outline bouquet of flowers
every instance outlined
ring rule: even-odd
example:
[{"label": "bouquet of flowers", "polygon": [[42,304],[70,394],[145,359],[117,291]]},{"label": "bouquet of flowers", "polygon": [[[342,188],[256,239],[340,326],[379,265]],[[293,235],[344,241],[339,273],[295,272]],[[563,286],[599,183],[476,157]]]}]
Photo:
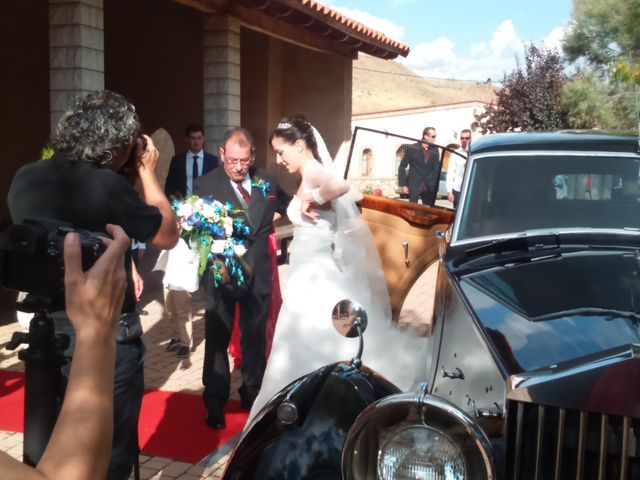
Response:
[{"label": "bouquet of flowers", "polygon": [[247,252],[245,244],[252,229],[247,225],[242,210],[234,210],[233,206],[229,203],[224,204],[210,197],[202,198],[194,195],[183,200],[177,199],[173,200],[172,205],[182,231],[181,235],[191,247],[197,249],[199,256],[199,272],[201,276],[208,270],[210,274],[210,280],[216,288],[224,287],[241,288],[246,287],[250,273],[248,267],[241,257]]}]

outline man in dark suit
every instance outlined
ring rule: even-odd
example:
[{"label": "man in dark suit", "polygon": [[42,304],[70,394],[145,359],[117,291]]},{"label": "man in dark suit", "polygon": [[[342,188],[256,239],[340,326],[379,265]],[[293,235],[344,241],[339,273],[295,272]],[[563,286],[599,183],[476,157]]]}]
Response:
[{"label": "man in dark suit", "polygon": [[273,222],[285,213],[290,198],[279,188],[275,177],[267,171],[253,168],[254,152],[253,141],[250,132],[241,128],[233,128],[225,133],[219,153],[222,166],[199,178],[194,183],[194,194],[201,196],[211,195],[218,201],[231,203],[236,209],[243,209],[252,231],[246,245],[248,250],[243,257],[252,271],[252,278],[246,290],[233,292],[213,287],[213,282],[205,279],[208,297],[205,316],[205,356],[203,369],[204,401],[208,412],[206,422],[211,428],[220,429],[225,427],[224,407],[229,397],[230,383],[229,365],[227,352],[233,328],[236,301],[240,309],[240,326],[242,333],[242,350],[244,359],[241,371],[243,384],[239,391],[243,408],[250,409],[260,388],[266,365],[266,324],[269,312],[272,282],[272,277],[268,238],[273,231]]},{"label": "man in dark suit", "polygon": [[[409,195],[409,201],[417,202],[419,197],[423,204],[429,206],[434,205],[438,188],[438,182],[440,165],[438,148],[426,143],[417,143],[407,147],[398,169],[398,182],[404,193]],[[436,136],[436,130],[432,127],[426,127],[423,131],[423,140],[427,142],[435,142]]]},{"label": "man in dark suit", "polygon": [[165,184],[165,193],[169,198],[172,196],[184,198],[191,196],[193,189],[193,183],[194,179],[207,173],[217,167],[219,158],[204,151],[203,148],[205,139],[202,126],[195,124],[189,124],[185,130],[185,136],[188,147],[187,151],[176,155],[172,158]]}]

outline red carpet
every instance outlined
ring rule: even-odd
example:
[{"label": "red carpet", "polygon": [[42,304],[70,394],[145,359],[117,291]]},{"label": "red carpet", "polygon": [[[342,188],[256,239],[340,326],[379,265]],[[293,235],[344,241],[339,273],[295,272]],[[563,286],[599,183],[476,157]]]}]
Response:
[{"label": "red carpet", "polygon": [[[227,428],[220,431],[214,430],[204,425],[205,411],[201,396],[174,392],[147,390],[143,399],[142,410],[139,425],[139,439],[143,455],[160,456],[191,463],[196,463],[219,448],[242,431],[249,413],[241,409],[238,401],[230,400],[226,409]],[[0,430],[23,432],[24,400],[24,374],[0,370]]]}]

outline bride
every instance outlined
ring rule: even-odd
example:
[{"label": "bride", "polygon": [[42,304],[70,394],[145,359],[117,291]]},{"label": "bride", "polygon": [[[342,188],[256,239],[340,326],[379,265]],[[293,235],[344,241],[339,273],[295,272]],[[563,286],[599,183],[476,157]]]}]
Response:
[{"label": "bride", "polygon": [[334,306],[341,300],[349,299],[365,306],[369,321],[365,335],[364,364],[383,375],[403,389],[409,389],[415,381],[416,356],[423,342],[407,333],[400,332],[392,325],[388,294],[380,261],[369,230],[361,221],[354,200],[361,199],[361,194],[353,191],[347,181],[334,174],[331,168],[332,160],[317,130],[302,118],[283,119],[269,138],[279,163],[291,173],[300,173],[302,181],[287,210],[287,214],[294,227],[294,234],[290,249],[290,272],[261,389],[251,411],[251,419],[281,389],[298,378],[324,365],[353,358],[357,350],[357,340],[340,336],[333,328],[331,317]]}]

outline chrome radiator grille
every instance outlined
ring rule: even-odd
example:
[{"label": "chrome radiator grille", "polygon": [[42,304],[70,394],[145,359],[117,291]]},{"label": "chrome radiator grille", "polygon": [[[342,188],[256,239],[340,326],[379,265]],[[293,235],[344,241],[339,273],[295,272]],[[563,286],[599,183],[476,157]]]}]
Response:
[{"label": "chrome radiator grille", "polygon": [[565,480],[569,479],[584,480],[640,480],[640,419],[588,412],[510,401],[507,407],[507,457],[505,478],[516,480]]}]

